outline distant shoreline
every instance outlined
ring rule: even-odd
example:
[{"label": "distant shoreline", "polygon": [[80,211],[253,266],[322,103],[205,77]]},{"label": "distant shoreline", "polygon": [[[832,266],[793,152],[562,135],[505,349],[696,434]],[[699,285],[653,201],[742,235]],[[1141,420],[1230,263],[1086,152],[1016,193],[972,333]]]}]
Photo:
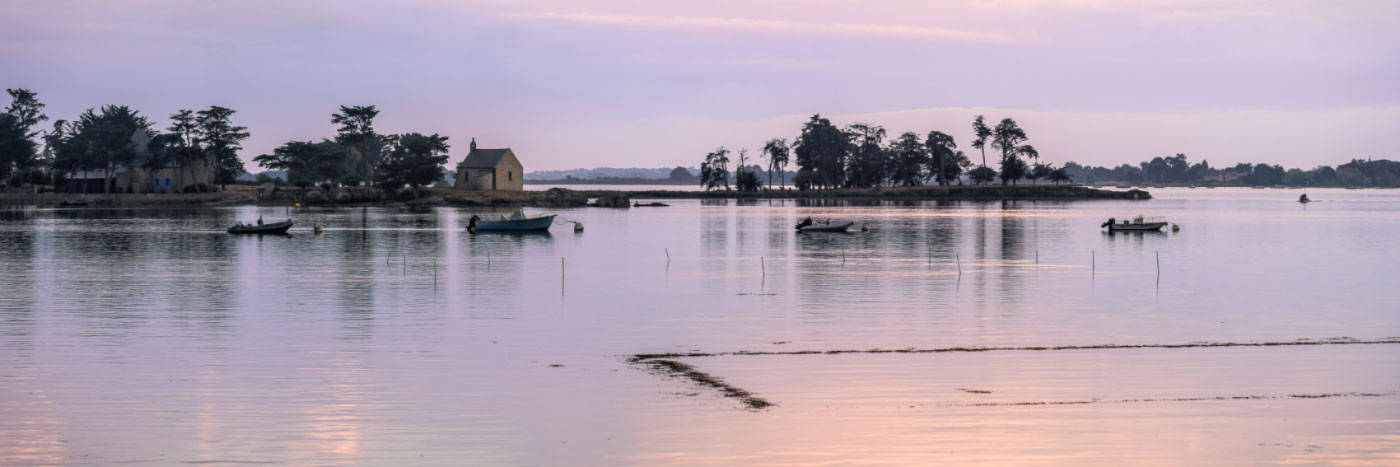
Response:
[{"label": "distant shoreline", "polygon": [[621,178],[595,178],[591,179],[558,179],[554,180],[536,179],[526,179],[523,184],[527,185],[665,185],[688,186],[699,186],[698,181],[679,181],[667,179]]},{"label": "distant shoreline", "polygon": [[937,186],[862,188],[822,190],[762,190],[754,192],[741,192],[732,190],[692,191],[646,190],[574,190],[591,198],[600,196],[621,195],[641,199],[847,199],[870,200],[1095,200],[1106,199],[1129,200],[1147,200],[1152,198],[1149,192],[1141,190],[1118,191],[1079,186],[1033,185],[956,185],[947,187]]},{"label": "distant shoreline", "polygon": [[[292,187],[261,200],[250,189],[197,194],[90,194],[85,196],[93,207],[176,207],[266,205],[276,206],[292,204],[338,206],[508,206],[571,207],[582,206],[591,198],[622,196],[634,199],[821,199],[844,200],[1144,200],[1152,199],[1149,192],[1141,190],[1117,191],[1078,186],[1032,185],[964,185],[947,187],[937,186],[865,188],[822,190],[766,190],[754,192],[741,192],[732,190],[694,191],[672,190],[583,190],[563,189],[512,191],[475,191],[448,189],[422,189],[418,197],[408,199],[369,193],[367,188],[334,189],[329,194],[314,188],[303,190]],[[64,193],[20,194],[0,194],[0,205],[56,207],[65,200],[77,200],[85,195]],[[358,192],[356,197],[337,196],[341,190]],[[346,199],[340,202],[331,201],[338,198]]]}]

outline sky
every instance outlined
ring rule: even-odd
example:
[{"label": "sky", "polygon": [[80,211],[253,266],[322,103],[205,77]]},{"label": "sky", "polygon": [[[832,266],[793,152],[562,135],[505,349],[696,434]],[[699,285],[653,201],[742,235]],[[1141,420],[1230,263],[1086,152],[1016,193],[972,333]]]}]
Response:
[{"label": "sky", "polygon": [[329,117],[341,105],[376,105],[380,133],[433,132],[450,136],[452,164],[465,157],[471,137],[482,147],[512,147],[528,170],[612,167],[694,166],[719,145],[756,154],[768,138],[794,138],[810,115],[819,113],[839,125],[862,122],[883,125],[890,133],[944,131],[970,154],[971,120],[1015,118],[1045,161],[1116,165],[1179,153],[1220,166],[1248,160],[1306,168],[1366,157],[1398,159],[1391,137],[1400,126],[1400,1],[1092,0],[843,1],[839,0],[578,1],[312,0],[6,0],[0,3],[0,86],[36,90],[50,117],[71,119],[84,109],[113,103],[133,106],[165,128],[170,114],[182,108],[231,107],[252,135],[242,154],[250,171],[260,171],[250,160],[290,140],[318,140],[335,134]]}]

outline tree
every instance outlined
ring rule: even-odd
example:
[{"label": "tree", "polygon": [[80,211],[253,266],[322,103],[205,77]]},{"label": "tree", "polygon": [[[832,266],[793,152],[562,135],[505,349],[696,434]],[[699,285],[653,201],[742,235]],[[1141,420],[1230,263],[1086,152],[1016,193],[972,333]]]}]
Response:
[{"label": "tree", "polygon": [[37,144],[25,136],[27,132],[20,124],[20,120],[11,114],[0,114],[0,184],[9,179],[18,170],[30,164],[37,153]]},{"label": "tree", "polygon": [[37,100],[37,93],[23,88],[6,89],[11,98],[11,104],[6,108],[5,113],[16,118],[22,128],[26,129],[28,138],[33,138],[39,134],[31,129],[49,118],[42,111],[46,105]]},{"label": "tree", "polygon": [[789,162],[790,150],[786,139],[774,138],[766,142],[763,149],[763,155],[769,160],[769,186],[772,187],[771,175],[776,171],[780,176],[780,185],[785,185],[785,176],[784,169]]},{"label": "tree", "polygon": [[938,184],[946,186],[957,177],[956,172],[960,172],[961,168],[958,164],[958,157],[961,153],[956,150],[956,144],[952,136],[938,131],[930,131],[924,143],[929,152],[931,161],[929,172]]},{"label": "tree", "polygon": [[41,112],[45,105],[37,100],[37,94],[25,88],[6,89],[11,97],[11,103],[0,116],[0,182],[8,179],[13,172],[34,166],[38,153],[38,144],[34,138],[40,134],[34,127],[49,118]]},{"label": "tree", "polygon": [[308,141],[293,141],[276,148],[272,154],[266,154],[255,157],[254,161],[265,168],[286,171],[288,179],[294,182],[305,181],[312,183],[339,180],[350,173],[346,162],[350,157],[350,150],[341,144],[330,141],[315,143]]},{"label": "tree", "polygon": [[196,161],[201,160],[203,156],[203,152],[195,138],[199,127],[194,112],[188,109],[181,109],[174,114],[170,115],[171,123],[167,130],[174,138],[167,141],[169,149],[173,152],[175,162],[178,188],[176,192],[183,192],[186,186],[183,176],[186,168]]},{"label": "tree", "polygon": [[225,107],[213,106],[208,109],[196,113],[197,134],[203,155],[214,160],[213,182],[223,185],[224,189],[246,171],[237,153],[242,149],[241,142],[250,137],[246,127],[233,125],[230,118],[236,111]]},{"label": "tree", "polygon": [[886,134],[886,129],[877,125],[859,122],[848,126],[845,131],[847,135],[847,140],[853,143],[848,167],[846,171],[846,186],[853,187],[870,187],[880,185],[887,179],[888,153],[881,145]]},{"label": "tree", "polygon": [[1062,182],[1067,183],[1072,182],[1073,178],[1063,166],[1059,168],[1055,168],[1048,176],[1048,180],[1058,185]]},{"label": "tree", "polygon": [[983,165],[974,169],[969,172],[969,177],[975,184],[985,184],[990,183],[996,179],[997,175],[997,171],[987,166]]},{"label": "tree", "polygon": [[[979,149],[982,155],[982,167],[987,167],[985,151],[989,138],[993,136],[993,132],[985,123],[983,115],[977,115],[973,123],[974,139],[971,145],[974,148]],[[985,182],[990,183],[992,179],[988,178]]]},{"label": "tree", "polygon": [[1001,180],[1004,186],[1008,180],[1013,182],[1025,174],[1026,164],[1017,157],[1022,148],[1021,144],[1027,140],[1026,134],[1019,127],[1013,119],[1005,118],[995,128],[992,138],[992,147],[1002,152],[1001,164],[1002,168]]},{"label": "tree", "polygon": [[1188,181],[1188,174],[1191,167],[1184,154],[1179,153],[1174,156],[1166,158],[1164,161],[1166,166],[1163,177],[1164,181],[1178,183]]},{"label": "tree", "polygon": [[1187,179],[1191,181],[1198,181],[1210,177],[1215,177],[1219,172],[1211,167],[1207,160],[1202,160],[1201,162],[1193,165],[1188,169]]},{"label": "tree", "polygon": [[696,181],[696,177],[686,168],[678,166],[671,171],[668,177],[669,180],[679,182],[687,182],[687,183]]},{"label": "tree", "polygon": [[[178,164],[178,146],[179,136],[171,133],[157,135],[151,138],[145,150],[146,157],[141,166],[153,173]],[[178,186],[174,188],[178,190],[182,188]]]},{"label": "tree", "polygon": [[1272,185],[1281,184],[1283,179],[1285,172],[1281,166],[1275,165],[1271,166],[1263,163],[1259,163],[1253,167],[1249,175],[1244,177],[1247,183],[1258,185]]},{"label": "tree", "polygon": [[350,163],[366,182],[374,182],[374,170],[388,143],[386,138],[376,133],[373,127],[373,121],[380,111],[374,106],[342,106],[339,112],[332,114],[331,123],[340,125],[337,131],[336,141],[355,150],[359,158],[352,158]]},{"label": "tree", "polygon": [[747,156],[747,149],[742,148],[739,152],[738,163],[736,171],[736,187],[739,191],[750,192],[761,190],[763,184],[755,172],[746,166]]},{"label": "tree", "polygon": [[102,169],[104,173],[103,193],[110,193],[115,172],[118,167],[134,167],[140,150],[132,140],[138,130],[149,133],[151,124],[148,119],[126,106],[108,105],[102,107],[100,113],[90,109],[83,112],[72,126],[69,136],[59,146],[55,156],[60,165],[83,171]]},{"label": "tree", "polygon": [[792,148],[799,171],[806,170],[810,174],[804,179],[807,187],[840,187],[846,182],[845,164],[851,145],[848,133],[832,125],[828,119],[822,118],[819,114],[812,116],[804,126],[799,137],[795,140]]},{"label": "tree", "polygon": [[1027,144],[1022,146],[1018,147],[1016,151],[1017,155],[1025,157],[1033,162],[1037,162],[1039,157],[1038,151],[1032,146]]},{"label": "tree", "polygon": [[1051,165],[1037,162],[1032,166],[1030,171],[1028,171],[1026,178],[1029,178],[1033,184],[1040,179],[1049,179],[1050,175],[1056,170]]},{"label": "tree", "polygon": [[887,151],[891,156],[892,163],[889,175],[892,183],[905,186],[917,186],[922,183],[924,176],[924,168],[929,160],[929,150],[921,140],[918,134],[911,132],[905,132],[893,141]]},{"label": "tree", "polygon": [[420,186],[430,185],[442,179],[442,166],[447,163],[449,146],[446,141],[448,137],[436,134],[428,135],[417,133],[409,133],[389,138],[389,150],[380,160],[375,172],[379,175],[379,184],[386,187],[395,188],[407,185],[416,190]]},{"label": "tree", "polygon": [[54,171],[62,169],[57,156],[60,146],[65,144],[71,133],[71,126],[67,120],[59,119],[54,122],[51,129],[45,132],[42,138],[43,142],[43,157],[47,166],[49,183],[57,185],[54,179]]},{"label": "tree", "polygon": [[1018,157],[1013,156],[1002,164],[1002,169],[999,174],[1002,184],[1006,185],[1008,181],[1014,185],[1015,181],[1026,177],[1029,171],[1029,167],[1027,166],[1026,162]]},{"label": "tree", "polygon": [[973,166],[972,161],[967,157],[963,151],[956,151],[952,154],[951,161],[946,165],[945,174],[947,183],[951,184],[953,180],[961,184],[960,176]]},{"label": "tree", "polygon": [[728,155],[729,151],[722,146],[717,149],[707,154],[705,160],[701,166],[701,178],[700,183],[707,190],[723,185],[725,190],[729,190],[728,175],[728,171],[727,166],[729,162]]}]

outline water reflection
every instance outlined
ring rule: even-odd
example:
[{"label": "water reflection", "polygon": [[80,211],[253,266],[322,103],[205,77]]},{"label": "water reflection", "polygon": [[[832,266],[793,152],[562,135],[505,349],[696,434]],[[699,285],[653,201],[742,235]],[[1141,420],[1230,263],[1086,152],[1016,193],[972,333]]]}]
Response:
[{"label": "water reflection", "polygon": [[[1059,353],[822,355],[696,359],[696,367],[781,404],[765,413],[739,412],[720,394],[628,367],[623,356],[641,352],[850,349],[961,346],[1288,340],[1305,337],[1400,335],[1392,315],[1400,297],[1390,292],[1400,246],[1400,197],[1319,203],[1302,212],[1290,201],[1199,198],[1142,203],[670,200],[667,208],[567,210],[559,214],[589,225],[585,233],[469,235],[462,228],[468,209],[302,208],[0,210],[0,421],[0,464],[145,461],[160,463],[226,461],[308,463],[652,464],[826,462],[911,464],[1099,459],[1158,462],[1380,459],[1376,452],[1394,451],[1397,398],[1236,400],[1048,406],[980,406],[976,403],[1285,394],[1295,391],[1388,391],[1400,386],[1391,347],[1372,345],[1344,349],[1128,350]],[[1097,225],[1112,211],[1167,215],[1189,227],[1179,234],[1103,234]],[[298,220],[291,237],[227,236],[227,224],[259,217]],[[870,232],[798,234],[792,226],[803,217],[852,219]],[[1260,443],[1282,440],[1323,446],[1321,451],[1262,454]],[[1213,426],[1211,443],[1186,451],[1204,425]],[[1159,293],[1154,268],[1158,251],[1164,263]],[[771,433],[797,433],[775,446]],[[323,235],[308,232],[313,221],[327,225]]]}]

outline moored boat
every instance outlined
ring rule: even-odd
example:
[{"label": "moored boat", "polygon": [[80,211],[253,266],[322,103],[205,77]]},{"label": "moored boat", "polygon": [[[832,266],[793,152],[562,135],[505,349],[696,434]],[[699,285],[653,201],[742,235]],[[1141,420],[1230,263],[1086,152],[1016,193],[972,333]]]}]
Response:
[{"label": "moored boat", "polygon": [[855,223],[852,221],[836,221],[826,220],[821,223],[816,223],[809,216],[796,226],[797,232],[845,232]]},{"label": "moored boat", "polygon": [[508,215],[500,215],[484,217],[475,214],[468,220],[467,231],[474,233],[481,231],[535,231],[548,230],[557,214],[549,214],[531,217],[525,215],[522,210],[518,210]]},{"label": "moored boat", "polygon": [[1146,219],[1140,215],[1131,220],[1124,220],[1118,223],[1115,218],[1110,218],[1100,226],[1108,228],[1110,232],[1121,231],[1129,232],[1138,231],[1159,231],[1169,223],[1165,219],[1157,218]]},{"label": "moored boat", "polygon": [[227,232],[231,234],[286,234],[294,222],[289,219],[281,222],[262,224],[244,224],[240,222],[229,228]]},{"label": "moored boat", "polygon": [[1299,197],[1298,202],[1303,203],[1308,203],[1310,202],[1310,198],[1308,197],[1306,193],[1304,193]]}]

